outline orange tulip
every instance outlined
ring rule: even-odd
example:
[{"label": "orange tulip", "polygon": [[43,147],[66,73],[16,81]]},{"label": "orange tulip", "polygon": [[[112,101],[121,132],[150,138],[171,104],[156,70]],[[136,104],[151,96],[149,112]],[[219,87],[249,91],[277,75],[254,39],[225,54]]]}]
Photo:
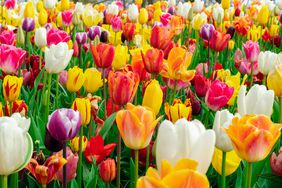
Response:
[{"label": "orange tulip", "polygon": [[140,106],[135,106],[130,103],[128,103],[126,107],[126,110],[121,110],[117,113],[116,120],[117,126],[123,140],[125,144],[128,148],[137,150],[145,148],[149,143],[152,137],[155,128],[158,122],[161,118],[160,116],[157,120],[154,112],[144,107]]},{"label": "orange tulip", "polygon": [[177,35],[179,35],[182,31],[185,25],[184,26],[184,21],[182,17],[178,16],[173,16],[170,21],[172,31]]},{"label": "orange tulip", "polygon": [[194,70],[187,70],[191,62],[192,54],[184,49],[179,47],[175,47],[173,48],[172,48],[168,56],[167,64],[164,64],[164,67],[162,71],[161,72],[162,76],[169,78],[173,80],[181,80],[187,82],[193,79],[195,72]]},{"label": "orange tulip", "polygon": [[139,81],[139,76],[135,73],[131,71],[121,70],[123,71],[115,71],[117,72],[111,71],[109,74],[108,78],[109,94],[115,104],[120,105],[124,105],[127,103],[132,101],[134,97],[138,87]]},{"label": "orange tulip", "polygon": [[126,40],[130,41],[132,40],[135,33],[135,27],[136,27],[134,23],[126,23],[123,28],[123,35],[126,39]]},{"label": "orange tulip", "polygon": [[141,81],[145,80],[148,76],[149,75],[145,68],[142,57],[140,50],[135,50],[137,51],[132,51],[130,52],[132,57],[131,62],[131,67],[129,66],[126,68],[131,68],[133,72],[138,74],[140,79],[140,81]]},{"label": "orange tulip", "polygon": [[211,39],[210,40],[210,48],[217,52],[219,52],[223,50],[224,50],[224,49],[227,45],[230,38],[231,38],[229,34],[224,34],[226,33],[220,32],[215,30],[213,34]]},{"label": "orange tulip", "polygon": [[107,68],[111,66],[114,59],[115,50],[113,46],[109,44],[101,43],[100,42],[97,46],[91,45],[91,50],[94,61],[97,67],[102,68]]},{"label": "orange tulip", "polygon": [[150,42],[153,47],[156,48],[160,49],[165,50],[167,47],[171,42],[174,34],[167,29],[166,27],[156,26],[154,27],[153,28],[151,34]]},{"label": "orange tulip", "polygon": [[226,131],[232,142],[235,151],[239,157],[248,162],[256,162],[264,159],[269,153],[276,142],[280,136],[280,129],[282,125],[273,123],[269,117],[264,115],[246,115],[241,118],[235,117],[232,121],[232,123]]},{"label": "orange tulip", "polygon": [[163,59],[164,55],[162,50],[158,50],[158,49],[153,48],[148,50],[147,51],[145,54],[141,51],[143,62],[145,69],[150,73],[155,74],[159,74],[163,66]]}]

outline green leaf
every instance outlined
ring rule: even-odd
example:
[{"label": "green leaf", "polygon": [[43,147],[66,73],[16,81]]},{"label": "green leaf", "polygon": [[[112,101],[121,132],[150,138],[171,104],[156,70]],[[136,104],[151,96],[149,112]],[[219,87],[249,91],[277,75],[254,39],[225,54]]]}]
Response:
[{"label": "green leaf", "polygon": [[78,188],[78,185],[75,179],[73,179],[70,183],[70,187],[73,188]]},{"label": "green leaf", "polygon": [[135,176],[134,178],[135,171],[134,173],[135,167],[135,165],[133,160],[132,159],[131,157],[130,160],[130,181],[131,179],[130,184],[130,188],[134,188]]},{"label": "green leaf", "polygon": [[262,173],[263,170],[267,163],[269,163],[269,156],[267,157],[263,160],[255,163],[253,164],[252,175],[252,186],[257,182],[259,178]]},{"label": "green leaf", "polygon": [[106,137],[108,133],[115,121],[116,115],[116,113],[114,113],[109,117],[108,117],[104,123],[104,125],[101,129],[100,131],[100,135],[105,139],[105,137]]},{"label": "green leaf", "polygon": [[241,165],[240,165],[237,171],[237,177],[236,181],[235,188],[241,188],[243,184],[242,180],[243,178],[243,172],[241,168]]}]

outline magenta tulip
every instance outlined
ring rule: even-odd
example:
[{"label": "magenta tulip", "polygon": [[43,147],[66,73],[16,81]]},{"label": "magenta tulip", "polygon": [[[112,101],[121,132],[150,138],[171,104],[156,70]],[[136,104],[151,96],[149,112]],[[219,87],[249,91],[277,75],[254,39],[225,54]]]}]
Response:
[{"label": "magenta tulip", "polygon": [[70,11],[64,11],[60,14],[62,15],[62,20],[64,25],[66,26],[70,26],[72,22],[73,13]]},{"label": "magenta tulip", "polygon": [[86,32],[79,32],[77,33],[76,34],[76,42],[80,45],[81,45],[85,44],[87,40],[87,36]]},{"label": "magenta tulip", "polygon": [[248,41],[243,45],[246,56],[246,59],[250,62],[255,62],[259,59],[258,58],[260,51],[259,46],[257,42],[254,42],[250,40]]},{"label": "magenta tulip", "polygon": [[47,36],[47,45],[50,46],[52,44],[56,45],[61,42],[68,42],[70,40],[70,36],[64,31],[58,29],[52,28],[48,31]]},{"label": "magenta tulip", "polygon": [[13,45],[16,38],[16,36],[13,31],[3,31],[0,35],[0,43],[2,44]]},{"label": "magenta tulip", "polygon": [[278,176],[282,176],[282,147],[281,147],[278,153],[278,156],[276,156],[275,152],[273,152],[270,158],[270,165],[273,173]]},{"label": "magenta tulip", "polygon": [[116,32],[121,31],[122,27],[122,21],[120,17],[119,16],[115,16],[111,19],[111,23],[113,31]]}]

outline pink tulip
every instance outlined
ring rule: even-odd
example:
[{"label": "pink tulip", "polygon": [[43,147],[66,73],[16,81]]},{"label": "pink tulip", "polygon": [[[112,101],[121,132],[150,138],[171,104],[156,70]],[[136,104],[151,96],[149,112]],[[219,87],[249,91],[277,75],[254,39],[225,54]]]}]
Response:
[{"label": "pink tulip", "polygon": [[282,176],[282,147],[280,147],[280,149],[278,153],[278,156],[276,156],[275,152],[273,152],[270,158],[270,165],[273,173],[278,176]]},{"label": "pink tulip", "polygon": [[22,50],[21,48],[17,48],[11,45],[1,44],[0,47],[0,69],[7,74],[11,74],[16,73],[23,62],[24,59],[26,54],[26,51]]},{"label": "pink tulip", "polygon": [[119,16],[115,16],[111,19],[111,23],[113,31],[116,32],[121,31],[122,27],[122,21],[120,17]]},{"label": "pink tulip", "polygon": [[64,31],[58,29],[52,28],[48,31],[47,36],[47,43],[49,47],[51,44],[55,44],[56,45],[61,42],[68,42],[70,40],[70,36]]},{"label": "pink tulip", "polygon": [[64,25],[66,26],[70,26],[72,22],[73,13],[70,11],[63,11],[61,15],[62,15],[62,20]]},{"label": "pink tulip", "polygon": [[8,9],[14,9],[17,3],[17,0],[6,0],[5,3],[5,7]]},{"label": "pink tulip", "polygon": [[219,110],[226,105],[233,94],[234,90],[234,88],[232,87],[228,87],[228,85],[218,80],[215,80],[211,85],[206,94],[205,98],[205,102],[208,107],[212,110],[215,111]]},{"label": "pink tulip", "polygon": [[168,26],[170,22],[172,16],[170,16],[172,15],[168,13],[164,13],[164,15],[163,13],[161,17],[160,15],[160,20],[161,22],[164,26]]},{"label": "pink tulip", "polygon": [[59,75],[59,83],[63,86],[65,87],[66,85],[68,76],[68,72],[64,70],[65,71],[62,71]]},{"label": "pink tulip", "polygon": [[16,36],[13,31],[3,31],[0,35],[0,43],[2,44],[13,45],[16,38]]},{"label": "pink tulip", "polygon": [[254,42],[250,40],[248,41],[243,45],[246,56],[246,59],[250,62],[254,62],[258,60],[258,58],[260,51],[259,46],[257,42]]}]

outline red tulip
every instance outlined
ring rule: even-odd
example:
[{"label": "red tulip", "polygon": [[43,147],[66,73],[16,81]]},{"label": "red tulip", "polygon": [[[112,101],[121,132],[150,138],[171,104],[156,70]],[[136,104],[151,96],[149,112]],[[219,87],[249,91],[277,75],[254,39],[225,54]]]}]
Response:
[{"label": "red tulip", "polygon": [[60,14],[62,15],[62,20],[64,25],[66,26],[70,26],[72,22],[73,13],[70,11],[64,11]]},{"label": "red tulip", "polygon": [[164,55],[162,50],[158,50],[158,49],[153,48],[148,50],[147,51],[145,54],[141,51],[141,53],[143,61],[144,66],[146,70],[147,71],[152,74],[158,74],[162,70],[163,64],[163,59]]},{"label": "red tulip", "polygon": [[205,97],[208,90],[211,84],[211,81],[204,76],[200,74],[197,73],[195,76],[193,82],[194,80],[194,85],[195,91],[198,97]]},{"label": "red tulip", "polygon": [[16,36],[13,31],[3,31],[0,35],[0,44],[2,44],[13,45],[16,38]]},{"label": "red tulip", "polygon": [[8,9],[14,9],[16,5],[17,1],[15,0],[6,0],[5,3],[5,7]]},{"label": "red tulip", "polygon": [[210,40],[210,45],[211,49],[212,49],[217,52],[219,52],[223,50],[224,50],[224,47],[225,49],[227,45],[230,38],[230,35],[229,34],[225,34],[216,30],[215,30]]},{"label": "red tulip", "polygon": [[173,37],[173,33],[169,31],[166,27],[160,26],[154,26],[151,33],[150,44],[155,48],[156,48],[160,49],[165,50],[171,42]]},{"label": "red tulip", "polygon": [[[141,53],[138,51],[139,52],[134,52],[130,55],[132,55],[131,66],[132,67],[130,67],[133,72],[138,74],[141,81],[146,80],[148,78],[150,78],[150,75],[146,70],[143,62]],[[130,66],[126,67],[129,68],[129,67]]]},{"label": "red tulip", "polygon": [[61,42],[68,42],[70,40],[70,36],[64,31],[58,29],[52,28],[48,31],[47,36],[47,43],[49,47],[51,44],[55,44],[56,45]]},{"label": "red tulip", "polygon": [[106,159],[105,161],[101,162],[99,170],[99,174],[102,180],[107,183],[115,179],[116,175],[116,165],[114,160],[110,158]]},{"label": "red tulip", "polygon": [[280,149],[278,153],[278,156],[276,156],[275,152],[273,152],[270,158],[270,165],[273,173],[278,176],[282,176],[282,147],[280,147]]},{"label": "red tulip", "polygon": [[91,45],[91,50],[93,58],[95,63],[98,68],[108,68],[111,66],[114,59],[115,51],[114,47],[112,45],[103,43],[99,43],[97,46]]},{"label": "red tulip", "polygon": [[130,41],[132,40],[135,33],[135,24],[133,23],[126,23],[123,28],[123,35],[126,39],[126,40]]},{"label": "red tulip", "polygon": [[[26,101],[21,100],[17,100],[13,102],[12,103],[12,111],[10,109],[10,105],[8,102],[5,106],[5,114],[6,116],[10,116],[14,113],[18,113],[17,112],[24,116],[26,116],[28,111],[28,107],[26,103],[24,102]],[[11,115],[10,112],[12,112],[12,113]]]}]

